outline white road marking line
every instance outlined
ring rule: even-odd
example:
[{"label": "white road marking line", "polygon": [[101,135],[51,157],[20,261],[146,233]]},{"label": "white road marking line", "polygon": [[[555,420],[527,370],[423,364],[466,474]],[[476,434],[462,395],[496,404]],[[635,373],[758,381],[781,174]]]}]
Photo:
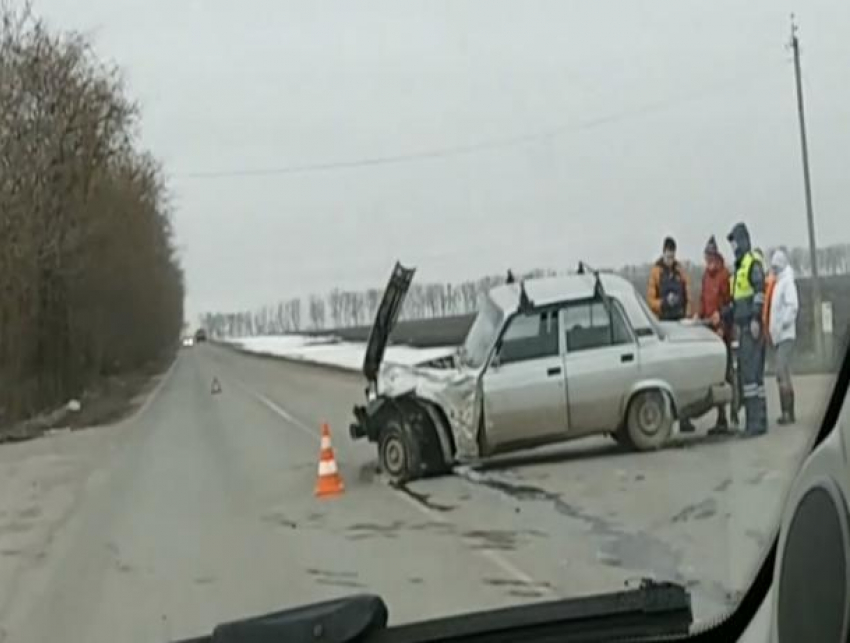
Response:
[{"label": "white road marking line", "polygon": [[289,423],[316,440],[317,442],[321,442],[321,437],[319,432],[296,418],[269,398],[252,390],[237,380],[235,380],[237,386],[250,396],[265,406],[274,413],[281,417]]},{"label": "white road marking line", "polygon": [[[528,574],[517,567],[505,557],[492,550],[475,550],[475,552],[500,569],[514,580],[529,586],[544,595],[553,596],[557,595],[553,588],[547,584],[539,583]],[[293,416],[287,411],[265,396],[252,390],[237,380],[234,380],[241,389],[276,414],[317,440],[321,441],[320,434]],[[404,500],[432,522],[448,526],[456,526],[435,512],[419,503],[408,495],[396,491],[393,495]],[[388,484],[387,489],[394,491]],[[464,480],[459,475],[457,479]]]},{"label": "white road marking line", "polygon": [[158,397],[165,384],[167,383],[175,369],[179,357],[172,361],[168,369],[153,389],[147,396],[143,403],[131,414],[119,422],[119,424],[128,424],[134,421],[147,411],[148,409]]}]

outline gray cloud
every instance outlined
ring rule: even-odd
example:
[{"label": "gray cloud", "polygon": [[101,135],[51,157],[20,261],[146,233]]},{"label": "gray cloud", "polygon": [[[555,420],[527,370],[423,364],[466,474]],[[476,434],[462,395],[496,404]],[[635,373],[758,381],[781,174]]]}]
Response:
[{"label": "gray cloud", "polygon": [[[678,236],[682,253],[697,257],[709,233],[723,234],[739,217],[748,221],[762,245],[806,243],[792,70],[785,48],[792,4],[786,0],[613,2],[391,1],[333,3],[256,0],[241,7],[229,2],[142,2],[43,0],[34,7],[54,25],[92,33],[99,54],[120,64],[143,109],[143,140],[167,165],[177,205],[176,224],[188,277],[190,311],[246,306],[332,287],[380,284],[397,256],[419,267],[422,280],[466,277],[507,267],[572,266],[579,257],[600,265],[652,259],[666,233]],[[848,84],[850,6],[844,1],[812,0],[800,11],[818,231],[821,241],[849,240],[847,163],[850,146],[850,90]],[[192,177],[197,172],[251,170],[399,155],[527,136],[532,140],[473,153],[338,171],[246,177]],[[607,115],[617,117],[595,127],[582,126]]]}]

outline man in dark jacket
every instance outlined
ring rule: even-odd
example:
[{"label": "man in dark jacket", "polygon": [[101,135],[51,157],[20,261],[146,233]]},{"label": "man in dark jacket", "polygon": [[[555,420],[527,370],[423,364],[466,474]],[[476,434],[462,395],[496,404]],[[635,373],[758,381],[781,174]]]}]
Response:
[{"label": "man in dark jacket", "polygon": [[677,260],[676,255],[677,246],[674,238],[668,237],[664,240],[663,253],[652,269],[647,289],[647,302],[654,313],[661,321],[675,321],[683,319],[690,315],[689,288],[687,273]]},{"label": "man in dark jacket", "polygon": [[739,342],[738,355],[738,374],[746,417],[745,436],[750,437],[763,434],[767,431],[767,410],[764,377],[766,342],[766,330],[763,326],[763,309],[765,302],[766,275],[763,263],[752,250],[749,232],[745,224],[738,222],[727,237],[734,251],[735,261],[731,287],[732,302],[726,311],[726,318],[734,325]]}]

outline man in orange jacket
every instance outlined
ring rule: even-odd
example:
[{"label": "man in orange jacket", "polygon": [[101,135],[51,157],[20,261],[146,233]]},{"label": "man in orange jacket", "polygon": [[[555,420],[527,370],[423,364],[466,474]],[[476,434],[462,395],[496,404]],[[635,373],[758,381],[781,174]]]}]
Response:
[{"label": "man in orange jacket", "polygon": [[[686,271],[676,259],[677,244],[672,237],[666,237],[663,244],[663,253],[652,269],[647,289],[647,302],[654,313],[661,321],[678,321],[690,316],[690,290]],[[694,431],[695,427],[689,418],[680,418],[680,431],[684,433],[690,433]]]},{"label": "man in orange jacket", "polygon": [[672,237],[668,237],[664,240],[662,257],[658,259],[652,269],[647,289],[647,301],[652,310],[661,321],[676,321],[684,319],[690,315],[690,290],[686,271],[676,259],[677,244]]},{"label": "man in orange jacket", "polygon": [[[773,294],[776,283],[776,272],[771,268],[768,273],[765,288],[765,305],[763,311],[763,319],[764,329],[770,329],[770,313]],[[772,344],[774,343],[768,332],[767,337],[768,341]]]}]

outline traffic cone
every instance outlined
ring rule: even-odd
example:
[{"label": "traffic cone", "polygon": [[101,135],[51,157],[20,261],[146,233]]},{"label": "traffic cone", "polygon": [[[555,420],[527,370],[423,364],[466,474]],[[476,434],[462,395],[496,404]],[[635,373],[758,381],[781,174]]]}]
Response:
[{"label": "traffic cone", "polygon": [[323,423],[321,431],[321,440],[320,457],[318,467],[318,477],[314,495],[321,498],[341,495],[344,491],[344,484],[338,470],[333,449],[331,443],[330,431],[327,423]]},{"label": "traffic cone", "polygon": [[211,386],[211,394],[214,395],[221,393],[222,389],[217,377],[214,377]]}]

